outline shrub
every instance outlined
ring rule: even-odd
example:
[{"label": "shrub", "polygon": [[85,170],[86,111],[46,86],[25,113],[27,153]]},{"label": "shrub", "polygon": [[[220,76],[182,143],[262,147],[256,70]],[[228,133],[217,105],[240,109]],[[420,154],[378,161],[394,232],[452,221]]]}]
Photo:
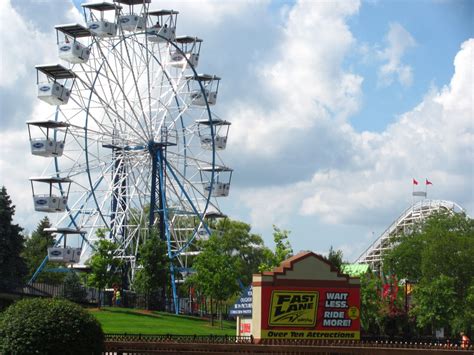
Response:
[{"label": "shrub", "polygon": [[104,334],[99,323],[94,317],[81,307],[67,300],[55,299],[26,299],[18,302],[8,308],[3,314],[0,320],[0,353],[13,354],[100,354],[103,349]]}]

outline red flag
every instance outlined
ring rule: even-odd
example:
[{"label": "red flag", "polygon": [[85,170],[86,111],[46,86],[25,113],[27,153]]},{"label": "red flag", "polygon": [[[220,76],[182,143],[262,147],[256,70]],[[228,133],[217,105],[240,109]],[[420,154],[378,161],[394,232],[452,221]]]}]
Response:
[{"label": "red flag", "polygon": [[414,185],[418,185],[418,181],[417,180],[413,178],[413,183]]},{"label": "red flag", "polygon": [[424,179],[426,180],[425,183],[427,185],[432,185],[432,181],[431,183],[428,179]]}]

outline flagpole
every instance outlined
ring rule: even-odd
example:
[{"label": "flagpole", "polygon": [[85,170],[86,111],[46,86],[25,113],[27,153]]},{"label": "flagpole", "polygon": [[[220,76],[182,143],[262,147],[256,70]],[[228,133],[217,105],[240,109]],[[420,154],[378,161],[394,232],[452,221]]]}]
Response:
[{"label": "flagpole", "polygon": [[427,194],[427,185],[428,187],[427,181],[428,181],[426,177],[425,180],[425,194],[426,194],[425,198],[428,199]]},{"label": "flagpole", "polygon": [[425,179],[425,190],[427,194],[427,189],[428,185],[432,185],[432,182],[430,181],[426,178]]},{"label": "flagpole", "polygon": [[415,184],[414,183],[414,178],[412,178],[412,205],[411,218],[413,221],[414,217],[414,188]]}]

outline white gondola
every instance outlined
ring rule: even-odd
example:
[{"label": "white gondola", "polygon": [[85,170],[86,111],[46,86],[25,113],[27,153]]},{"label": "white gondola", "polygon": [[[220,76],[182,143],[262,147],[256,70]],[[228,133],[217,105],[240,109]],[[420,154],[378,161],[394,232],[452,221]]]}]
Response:
[{"label": "white gondola", "polygon": [[[50,121],[27,121],[31,152],[34,155],[48,157],[54,157],[61,156],[63,153],[66,137],[69,125],[68,123],[48,120]],[[33,132],[35,136],[32,136],[32,130],[34,130]],[[38,133],[34,131],[39,131]]]},{"label": "white gondola", "polygon": [[81,252],[81,248],[64,247],[51,247],[47,249],[48,253],[48,257],[49,261],[59,262],[67,264],[78,263],[80,259]]},{"label": "white gondola", "polygon": [[80,230],[69,228],[45,228],[44,231],[50,233],[62,235],[62,246],[51,247],[47,249],[48,253],[48,260],[68,264],[73,264],[79,262],[82,249],[77,247],[72,247],[67,245],[67,239],[69,235],[80,235],[81,240],[86,232]]},{"label": "white gondola", "polygon": [[[128,6],[128,10],[126,13],[122,12],[118,18],[118,26],[124,31],[132,32],[141,31],[145,30],[146,26],[146,11],[151,0],[115,0],[115,2]],[[134,6],[141,6],[141,8],[137,8]]]},{"label": "white gondola", "polygon": [[88,29],[81,25],[77,24],[68,24],[62,25],[55,26],[57,37],[57,42],[59,54],[59,58],[73,64],[81,63],[85,63],[89,60],[90,50],[89,48],[77,40],[77,38],[86,37],[90,37],[91,33]]},{"label": "white gondola", "polygon": [[[201,179],[203,182],[205,192],[210,192],[212,197],[225,197],[229,195],[230,188],[233,169],[226,167],[221,166],[213,168],[211,167],[204,167],[200,168]],[[211,179],[213,170],[214,171],[213,182]]]},{"label": "white gondola", "polygon": [[228,216],[218,211],[209,211],[205,213],[204,218],[214,220],[214,219],[227,218]]},{"label": "white gondola", "polygon": [[224,150],[226,147],[229,130],[231,123],[227,121],[221,119],[213,118],[212,121],[206,119],[196,120],[197,126],[198,134],[200,138],[201,147],[207,150],[211,150],[213,146],[213,142],[216,150]]},{"label": "white gondola", "polygon": [[[219,85],[221,78],[214,75],[204,74],[195,75],[187,76],[188,81],[189,95],[189,104],[199,106],[214,105],[216,104]],[[201,89],[201,86],[204,90],[204,93]]]},{"label": "white gondola", "polygon": [[[85,19],[88,27],[92,34],[99,37],[114,37],[117,32],[117,26],[116,19],[122,7],[116,4],[107,2],[96,2],[94,3],[87,3],[80,5],[83,7]],[[105,12],[109,11],[113,11],[113,17],[109,18],[105,18]],[[87,15],[86,8],[89,12]],[[98,12],[98,15],[95,13]]]},{"label": "white gondola", "polygon": [[196,256],[200,254],[202,252],[198,251],[189,251],[185,252],[180,253],[184,256]]},{"label": "white gondola", "polygon": [[140,31],[144,30],[146,26],[146,21],[145,17],[134,14],[129,14],[127,15],[123,15],[119,16],[118,23],[121,29],[125,31],[131,32]]},{"label": "white gondola", "polygon": [[37,76],[38,98],[52,105],[64,105],[68,102],[76,75],[71,71],[58,64],[53,65],[42,65],[36,66],[37,72]]},{"label": "white gondola", "polygon": [[147,37],[148,41],[153,42],[171,42],[175,41],[176,37],[176,26],[177,16],[179,12],[172,10],[160,10],[156,11],[149,11],[147,15],[151,22],[151,23],[147,30]]},{"label": "white gondola", "polygon": [[[66,209],[70,186],[72,180],[68,178],[50,177],[32,177],[30,180],[32,189],[35,211],[44,212],[64,212]],[[57,186],[60,193],[59,195],[53,194],[53,186]],[[47,184],[47,190],[39,186]],[[38,193],[38,189],[47,192],[45,193]],[[35,188],[36,183],[41,183]]]},{"label": "white gondola", "polygon": [[212,232],[210,229],[209,231],[205,228],[199,228],[196,232],[196,239],[199,240],[205,241],[209,239],[210,236],[209,232],[213,233]]},{"label": "white gondola", "polygon": [[177,68],[186,68],[190,66],[190,65],[195,68],[198,66],[201,46],[203,40],[195,37],[186,36],[176,37],[176,45],[178,46],[179,50],[173,47],[170,53],[170,65]]}]

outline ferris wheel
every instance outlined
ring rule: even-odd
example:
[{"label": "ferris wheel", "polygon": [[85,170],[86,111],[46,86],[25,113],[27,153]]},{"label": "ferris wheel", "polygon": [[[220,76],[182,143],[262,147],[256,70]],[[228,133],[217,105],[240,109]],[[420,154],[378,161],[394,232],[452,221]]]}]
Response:
[{"label": "ferris wheel", "polygon": [[218,199],[229,195],[232,170],[224,164],[220,154],[226,147],[230,123],[211,112],[211,107],[216,104],[220,80],[219,76],[198,73],[202,40],[194,36],[176,36],[177,11],[169,10],[150,11],[150,0],[117,0],[113,2],[82,3],[86,25],[72,24],[55,26],[60,64],[37,65],[38,99],[53,106],[50,116],[27,122],[32,154],[44,158],[48,165],[40,176],[30,178],[35,210],[59,215],[50,232],[57,234],[57,246],[48,250],[48,255],[33,277],[33,281],[48,259],[65,263],[79,269],[85,267],[93,252],[99,230],[116,243],[115,256],[128,264],[128,278],[131,283],[139,267],[137,257],[140,247],[153,230],[167,243],[168,257],[172,260],[171,281],[176,305],[176,284],[178,275],[186,273],[194,256],[199,252],[195,241],[209,237],[208,219],[226,216],[220,211]]}]

